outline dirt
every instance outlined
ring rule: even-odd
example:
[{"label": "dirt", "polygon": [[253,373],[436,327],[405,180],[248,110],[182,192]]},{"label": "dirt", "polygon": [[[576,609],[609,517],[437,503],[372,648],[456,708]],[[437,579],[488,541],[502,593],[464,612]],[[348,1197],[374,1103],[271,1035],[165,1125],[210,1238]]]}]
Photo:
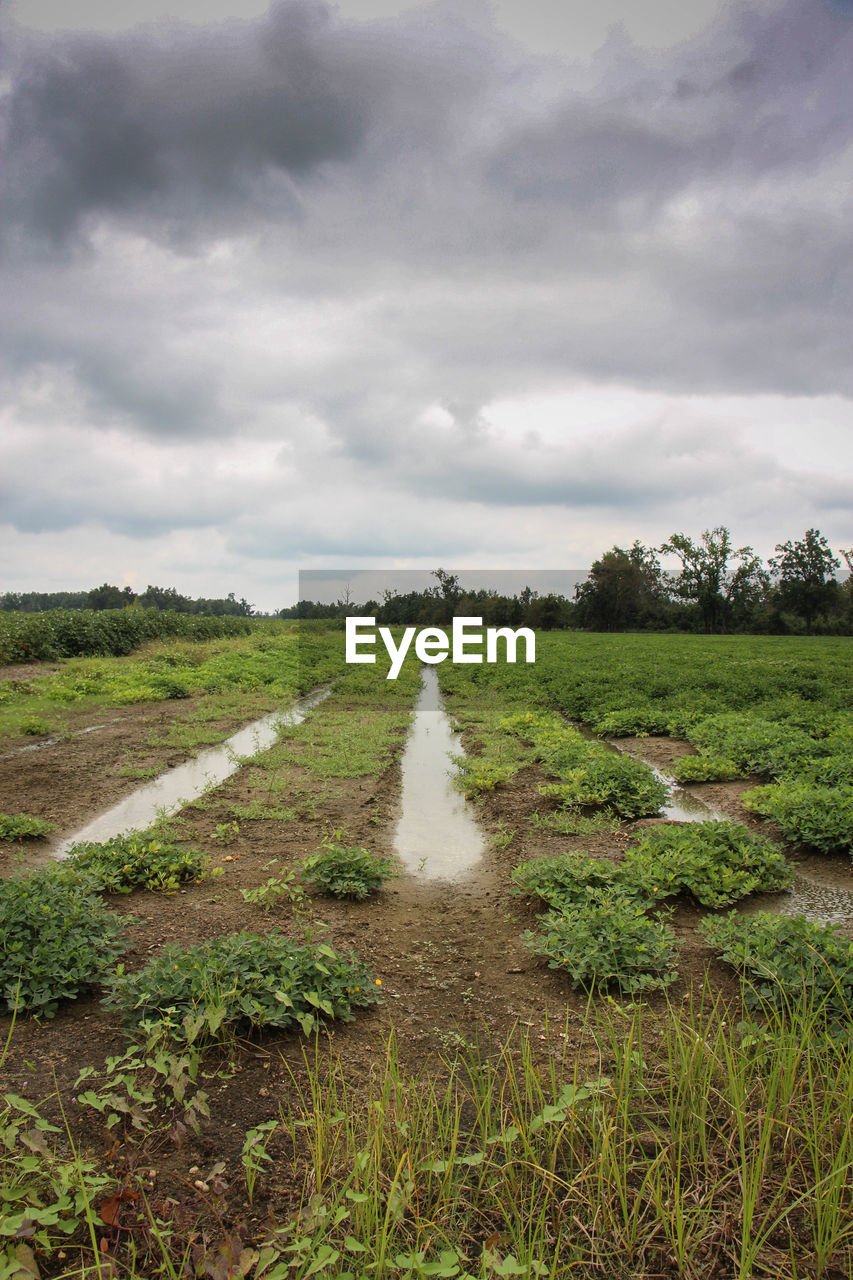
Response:
[{"label": "dirt", "polygon": [[[490,839],[481,865],[454,884],[403,873],[367,903],[314,898],[314,913],[327,925],[332,946],[357,951],[381,982],[383,1003],[360,1013],[354,1023],[330,1026],[322,1035],[344,1057],[350,1077],[365,1079],[382,1055],[392,1023],[405,1068],[439,1070],[442,1055],[452,1055],[461,1041],[503,1040],[516,1026],[529,1030],[536,1043],[576,1054],[586,997],[529,955],[519,935],[535,922],[532,907],[510,892],[509,870],[523,859],[577,848],[601,858],[618,858],[640,824],[627,824],[614,835],[563,838],[530,824],[532,812],[547,803],[537,794],[538,771],[529,768],[476,805],[480,820]],[[217,828],[232,821],[230,806],[258,800],[263,795],[256,771],[241,769],[200,808],[188,807],[182,839],[208,851],[224,874],[170,896],[141,893],[111,899],[109,906],[129,919],[127,967],[139,967],[165,943],[187,945],[215,935],[244,929],[298,931],[290,903],[268,912],[243,900],[239,889],[257,886],[316,850],[329,829],[345,828],[348,841],[391,853],[399,790],[398,762],[378,778],[343,780],[315,788],[314,805],[290,822],[240,819],[238,836],[226,844],[216,838]],[[233,1071],[207,1081],[212,1115],[197,1139],[191,1133],[181,1147],[165,1141],[143,1158],[154,1165],[156,1190],[200,1210],[203,1201],[193,1184],[215,1161],[224,1161],[233,1199],[228,1210],[249,1223],[286,1213],[288,1186],[273,1183],[269,1202],[240,1203],[240,1151],[246,1130],[278,1115],[279,1102],[292,1094],[306,1041],[294,1033],[268,1035],[239,1049]],[[181,759],[145,747],[149,736],[169,723],[176,709],[162,705],[124,710],[94,733],[79,733],[36,751],[19,751],[0,759],[0,810],[33,812],[56,822],[66,835],[138,784],[115,771],[124,753],[166,765]],[[104,1010],[95,996],[61,1009],[53,1021],[21,1020],[15,1028],[3,1070],[2,1087],[35,1099],[73,1096],[78,1070],[122,1051],[127,1042],[116,1016]],[[701,913],[682,903],[671,921],[681,941],[680,979],[670,996],[677,1000],[709,973],[715,988],[734,998],[735,982],[695,932]],[[743,782],[695,789],[733,817],[755,824],[736,802]],[[84,1148],[98,1152],[110,1146],[99,1120],[76,1115],[71,1127]],[[645,739],[642,746],[664,765],[685,746],[668,740]],[[17,864],[14,849],[0,855],[0,872],[7,874]],[[127,1172],[120,1153],[111,1152],[118,1173]],[[0,1018],[0,1037],[7,1034],[11,1020]]]}]

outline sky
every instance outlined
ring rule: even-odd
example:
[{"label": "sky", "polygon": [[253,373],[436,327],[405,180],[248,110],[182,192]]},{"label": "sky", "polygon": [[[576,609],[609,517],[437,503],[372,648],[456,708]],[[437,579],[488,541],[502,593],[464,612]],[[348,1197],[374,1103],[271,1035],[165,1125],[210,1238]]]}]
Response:
[{"label": "sky", "polygon": [[295,601],[298,570],[584,568],[613,545],[660,546],[669,536],[723,525],[762,556],[816,526],[836,550],[853,545],[853,90],[853,0],[457,0],[423,5],[396,0],[284,0],[3,0],[0,28],[0,591],[162,585],[196,597],[238,593],[266,612]]}]

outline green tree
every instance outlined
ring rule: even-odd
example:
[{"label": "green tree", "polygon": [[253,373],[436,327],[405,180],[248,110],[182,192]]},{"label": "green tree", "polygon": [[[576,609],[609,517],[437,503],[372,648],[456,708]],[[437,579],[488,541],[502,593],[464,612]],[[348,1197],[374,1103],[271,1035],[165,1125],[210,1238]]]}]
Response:
[{"label": "green tree", "polygon": [[775,545],[777,555],[769,561],[772,572],[778,580],[777,589],[781,604],[804,619],[807,633],[811,633],[815,617],[830,608],[838,595],[838,586],[834,574],[841,562],[833,553],[825,537],[815,528],[806,531],[802,539]]},{"label": "green tree", "polygon": [[769,576],[751,546],[734,549],[728,528],[720,526],[703,532],[701,540],[695,542],[687,535],[676,533],[659,548],[660,554],[673,554],[681,560],[682,570],[675,584],[675,592],[684,599],[695,602],[699,609],[705,632],[725,631],[734,612],[744,616],[755,604],[769,585]]},{"label": "green tree", "polygon": [[666,605],[667,593],[660,564],[653,550],[636,541],[628,551],[616,545],[592,564],[588,578],[575,589],[575,597],[580,625],[599,630],[621,630],[632,627],[642,627],[661,615]]}]

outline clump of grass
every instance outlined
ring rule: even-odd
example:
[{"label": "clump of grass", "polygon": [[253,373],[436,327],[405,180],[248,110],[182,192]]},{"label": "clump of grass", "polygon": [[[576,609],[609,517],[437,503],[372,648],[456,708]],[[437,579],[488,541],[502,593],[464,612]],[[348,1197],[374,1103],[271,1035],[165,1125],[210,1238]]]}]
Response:
[{"label": "clump of grass", "polygon": [[174,892],[184,883],[201,881],[207,873],[210,859],[200,851],[161,841],[148,832],[131,832],[102,843],[86,842],[72,846],[66,863],[73,871],[90,880],[98,888],[109,893],[128,893],[139,887],[157,891]]},{"label": "clump of grass", "polygon": [[7,841],[15,841],[42,838],[55,829],[55,825],[38,817],[24,813],[12,814],[0,813],[0,840]]},{"label": "clump of grass", "polygon": [[199,1043],[259,1029],[300,1027],[306,1035],[313,1033],[322,1015],[347,1021],[353,1018],[353,1009],[377,1000],[381,981],[373,979],[361,961],[350,954],[339,954],[325,943],[297,942],[274,930],[262,936],[248,932],[222,936],[188,948],[169,947],[137,973],[116,975],[106,1003],[119,1009],[128,1025],[172,1040]]},{"label": "clump of grass", "polygon": [[534,826],[565,836],[571,836],[602,834],[612,834],[622,826],[619,818],[606,810],[601,810],[591,814],[584,814],[578,807],[566,806],[547,813],[533,812],[530,821]]},{"label": "clump of grass", "polygon": [[45,1017],[53,1017],[61,1000],[73,999],[105,979],[113,963],[124,949],[121,920],[106,909],[87,883],[69,875],[63,868],[51,868],[0,881],[0,997],[8,1011],[23,1010]]},{"label": "clump of grass", "polygon": [[321,850],[305,859],[301,865],[306,882],[321,892],[340,898],[353,898],[360,901],[365,899],[382,887],[384,881],[398,873],[395,860],[383,857],[361,846],[345,846],[327,837]]}]

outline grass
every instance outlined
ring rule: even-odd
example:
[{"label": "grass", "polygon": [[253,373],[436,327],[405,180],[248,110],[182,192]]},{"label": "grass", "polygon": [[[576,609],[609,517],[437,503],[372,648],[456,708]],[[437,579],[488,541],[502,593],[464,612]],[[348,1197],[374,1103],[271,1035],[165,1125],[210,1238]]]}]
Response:
[{"label": "grass", "polygon": [[[692,1280],[720,1274],[738,1280],[768,1275],[825,1280],[852,1275],[853,1191],[849,1174],[853,1141],[853,1057],[849,1044],[828,1040],[805,1007],[797,1018],[742,1025],[706,989],[681,1002],[651,1007],[640,1002],[590,1004],[580,1027],[544,1025],[544,1037],[515,1033],[502,1043],[454,1041],[453,1055],[413,1073],[403,1068],[392,1031],[368,1079],[359,1078],[317,1038],[287,1077],[272,1116],[246,1131],[230,1188],[216,1161],[202,1171],[199,1200],[217,1205],[217,1231],[186,1215],[191,1197],[155,1222],[132,1178],[110,1201],[114,1221],[137,1219],[137,1230],[115,1231],[97,1215],[110,1179],[103,1166],[68,1150],[71,1132],[47,1131],[39,1107],[28,1102],[25,1124],[44,1139],[23,1159],[21,1108],[15,1098],[0,1113],[0,1173],[19,1198],[40,1194],[46,1221],[13,1224],[38,1261],[56,1271],[57,1250],[78,1259],[62,1276],[96,1275],[95,1259],[129,1279],[180,1274],[178,1260],[190,1248],[203,1275],[230,1240],[246,1263],[243,1275],[346,1280],[436,1276],[490,1280],[496,1276],[601,1278],[677,1276]],[[197,1122],[207,1113],[197,1052],[166,1053],[162,1044],[155,1051],[141,1046],[110,1062],[105,1078],[89,1072],[77,1100],[120,1136],[130,1168],[190,1112]],[[250,1234],[232,1206],[242,1199],[253,1206],[257,1224]],[[60,1169],[66,1230],[60,1230],[52,1213]],[[17,1247],[6,1230],[8,1261]]]}]

